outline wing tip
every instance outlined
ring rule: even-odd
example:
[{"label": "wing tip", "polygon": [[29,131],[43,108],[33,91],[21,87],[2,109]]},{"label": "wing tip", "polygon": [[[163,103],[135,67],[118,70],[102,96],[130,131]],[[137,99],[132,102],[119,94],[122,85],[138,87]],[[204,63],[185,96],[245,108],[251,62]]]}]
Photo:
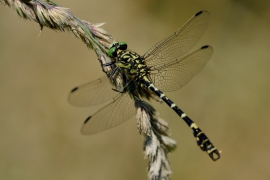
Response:
[{"label": "wing tip", "polygon": [[200,11],[196,13],[195,16],[195,17],[198,16],[204,12],[202,11]]},{"label": "wing tip", "polygon": [[71,92],[72,93],[78,90],[78,87],[76,87],[72,89]]},{"label": "wing tip", "polygon": [[89,135],[93,133],[89,133],[87,130],[87,128],[85,128],[85,124],[90,120],[92,116],[90,116],[87,118],[86,119],[83,123],[81,130],[81,134],[85,135]]},{"label": "wing tip", "polygon": [[213,47],[209,45],[205,45],[200,48],[202,50],[206,50],[213,51]]},{"label": "wing tip", "polygon": [[204,45],[206,46],[202,46],[201,49],[206,49],[210,47],[209,45]]},{"label": "wing tip", "polygon": [[84,125],[85,124],[90,120],[92,116],[90,116],[84,121]]},{"label": "wing tip", "polygon": [[206,15],[207,16],[208,15],[209,17],[210,13],[209,12],[205,10],[202,10],[198,12],[194,15],[194,17],[199,16],[203,14],[205,16]]}]

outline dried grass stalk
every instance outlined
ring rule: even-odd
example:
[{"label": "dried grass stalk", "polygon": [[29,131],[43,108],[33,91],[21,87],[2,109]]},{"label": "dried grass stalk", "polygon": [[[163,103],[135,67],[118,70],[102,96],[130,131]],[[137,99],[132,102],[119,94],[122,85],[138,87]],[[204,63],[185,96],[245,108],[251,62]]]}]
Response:
[{"label": "dried grass stalk", "polygon": [[168,180],[172,172],[171,171],[170,165],[166,156],[176,148],[176,142],[169,136],[168,129],[168,123],[164,121],[164,120],[160,118],[156,118],[156,111],[151,105],[146,102],[142,101],[136,102],[137,113],[136,118],[139,132],[144,135],[145,140],[144,141],[144,151],[145,157],[149,158],[148,173],[148,178],[151,180]]},{"label": "dried grass stalk", "polygon": [[97,24],[92,24],[89,22],[80,19],[75,16],[70,12],[68,8],[62,7],[58,5],[58,4],[51,0],[44,1],[40,0],[0,0],[0,2],[16,10],[16,11],[22,18],[36,22],[40,25],[42,31],[44,26],[54,30],[64,31],[68,31],[73,33],[77,37],[81,39],[88,47],[93,49],[96,53],[99,51],[107,52],[109,45],[113,42],[113,38],[109,33],[99,27],[104,24],[101,23]]}]

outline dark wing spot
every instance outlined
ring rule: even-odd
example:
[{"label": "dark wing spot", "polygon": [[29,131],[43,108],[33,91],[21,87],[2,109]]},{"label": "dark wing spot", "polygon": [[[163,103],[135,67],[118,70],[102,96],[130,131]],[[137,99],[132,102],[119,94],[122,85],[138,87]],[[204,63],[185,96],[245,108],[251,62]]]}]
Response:
[{"label": "dark wing spot", "polygon": [[79,87],[76,87],[72,89],[71,92],[71,93],[75,92],[78,88]]},{"label": "dark wing spot", "polygon": [[84,122],[85,125],[91,118],[91,116],[89,116]]},{"label": "dark wing spot", "polygon": [[202,46],[201,49],[205,49],[209,47],[208,45],[204,45],[206,46]]},{"label": "dark wing spot", "polygon": [[195,17],[203,13],[203,11],[200,11],[196,13],[195,16]]}]

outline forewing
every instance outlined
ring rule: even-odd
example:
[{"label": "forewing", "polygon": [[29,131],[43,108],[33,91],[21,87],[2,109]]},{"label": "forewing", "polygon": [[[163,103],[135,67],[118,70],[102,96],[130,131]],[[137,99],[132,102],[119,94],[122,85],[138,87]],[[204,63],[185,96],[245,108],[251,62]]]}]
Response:
[{"label": "forewing", "polygon": [[100,78],[83,85],[76,87],[69,92],[68,100],[72,105],[77,106],[86,106],[97,105],[105,102],[108,101],[120,93],[118,93],[112,90],[113,87],[109,81],[108,77],[105,75]]},{"label": "forewing", "polygon": [[178,58],[165,65],[158,65],[153,67],[153,73],[150,74],[150,78],[151,78],[156,87],[160,88],[161,90],[165,92],[178,90],[191,80],[205,65],[210,58],[213,52],[213,48],[210,46],[203,46],[202,48],[195,51],[182,58]]},{"label": "forewing", "polygon": [[101,109],[97,111],[94,115],[87,118],[84,123],[81,130],[81,133],[86,135],[95,134],[111,128],[115,127],[128,120],[133,116],[134,116],[136,112],[135,109],[134,100],[131,99],[128,94],[120,94],[120,95],[116,97],[113,101]]},{"label": "forewing", "polygon": [[144,57],[146,62],[149,67],[156,65],[161,65],[166,63],[169,61],[179,57],[182,56],[189,51],[194,47],[205,32],[209,24],[210,20],[210,16],[209,12],[205,11],[201,11],[197,13],[187,22],[187,23],[178,30],[171,35],[161,41],[151,48],[143,57]]}]

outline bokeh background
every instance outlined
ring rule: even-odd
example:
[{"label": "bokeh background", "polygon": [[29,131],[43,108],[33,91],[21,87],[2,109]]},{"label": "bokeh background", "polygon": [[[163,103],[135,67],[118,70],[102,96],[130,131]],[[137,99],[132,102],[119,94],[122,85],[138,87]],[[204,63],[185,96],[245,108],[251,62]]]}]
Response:
[{"label": "bokeh background", "polygon": [[[168,122],[171,128],[172,136],[178,143],[178,147],[169,157],[173,172],[172,179],[232,180],[241,179],[249,180],[260,179],[270,179],[270,131],[270,18],[270,2],[266,0],[204,0],[173,0],[169,1],[151,0],[113,0],[71,1],[57,0],[61,5],[69,8],[77,16],[93,23],[106,22],[103,28],[110,32],[116,39],[127,42],[130,48],[142,54],[157,42],[177,29],[199,10],[208,10],[211,14],[211,23],[207,31],[195,49],[207,44],[214,46],[214,54],[204,69],[189,83],[179,91],[166,94],[173,100],[203,129],[213,142],[223,152],[220,161],[212,162],[209,157],[198,148],[189,128],[165,105],[155,105],[161,116]],[[0,4],[0,175],[0,179],[11,180],[43,180],[47,179],[82,180],[96,179],[101,180],[126,180],[147,179],[147,161],[143,156],[142,150],[143,138],[137,133],[135,117],[115,128],[93,136],[84,136],[80,134],[80,128],[85,118],[103,106],[80,108],[71,106],[67,100],[67,95],[73,87],[95,79],[102,75],[101,69],[94,52],[86,48],[84,44],[69,33],[56,32],[46,28],[39,37],[39,27],[36,23],[24,20],[17,15],[15,11]]]}]

